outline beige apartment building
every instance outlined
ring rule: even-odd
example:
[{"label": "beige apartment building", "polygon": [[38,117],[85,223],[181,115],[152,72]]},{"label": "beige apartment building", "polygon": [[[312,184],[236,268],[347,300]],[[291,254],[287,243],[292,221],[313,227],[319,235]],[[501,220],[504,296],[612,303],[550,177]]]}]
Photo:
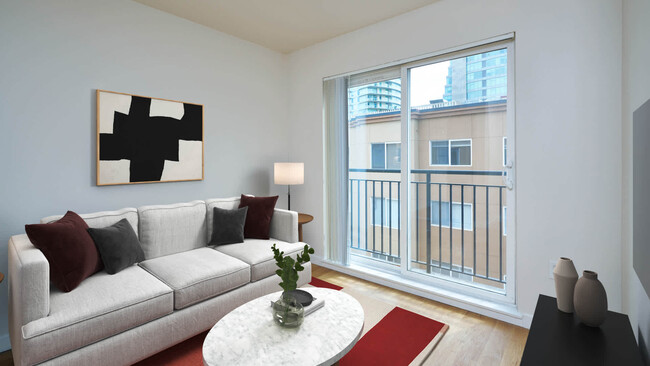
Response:
[{"label": "beige apartment building", "polygon": [[[442,103],[413,108],[411,112],[410,145],[411,149],[410,204],[411,270],[441,274],[503,290],[506,276],[506,194],[502,174],[506,157],[506,102],[504,100],[453,106]],[[407,222],[399,213],[401,177],[400,172],[401,153],[400,142],[401,124],[399,111],[353,118],[349,123],[350,211],[349,239],[353,254],[370,257],[398,265],[401,254],[399,247],[401,230],[407,229]]]}]

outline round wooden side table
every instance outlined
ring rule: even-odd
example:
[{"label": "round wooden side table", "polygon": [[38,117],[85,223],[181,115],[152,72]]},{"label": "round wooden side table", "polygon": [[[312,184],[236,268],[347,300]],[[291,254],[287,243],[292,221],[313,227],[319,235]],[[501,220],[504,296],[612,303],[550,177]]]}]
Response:
[{"label": "round wooden side table", "polygon": [[302,213],[298,213],[298,223],[299,241],[303,243],[303,238],[302,225],[310,222],[315,218],[311,215]]}]

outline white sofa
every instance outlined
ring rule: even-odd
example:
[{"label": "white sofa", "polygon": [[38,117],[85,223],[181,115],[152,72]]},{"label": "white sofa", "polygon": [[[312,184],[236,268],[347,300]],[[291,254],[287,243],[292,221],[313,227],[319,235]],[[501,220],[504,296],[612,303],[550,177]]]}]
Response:
[{"label": "white sofa", "polygon": [[[287,254],[297,254],[305,244],[298,242],[298,217],[296,212],[276,209],[271,222],[270,240],[246,239],[244,243],[206,247],[212,234],[213,207],[233,209],[239,206],[239,198],[228,198],[167,205],[149,206],[80,215],[90,227],[107,227],[126,217],[136,231],[145,254],[145,261],[127,268],[114,275],[101,271],[86,279],[73,291],[65,294],[50,284],[48,262],[40,250],[34,247],[25,234],[11,237],[8,245],[9,323],[13,356],[15,365],[129,365],[211,328],[219,319],[238,306],[262,295],[281,290],[271,247],[274,242]],[[299,287],[311,281],[311,263],[306,263],[304,271],[300,273]],[[42,224],[54,221],[62,216],[43,218]]]}]

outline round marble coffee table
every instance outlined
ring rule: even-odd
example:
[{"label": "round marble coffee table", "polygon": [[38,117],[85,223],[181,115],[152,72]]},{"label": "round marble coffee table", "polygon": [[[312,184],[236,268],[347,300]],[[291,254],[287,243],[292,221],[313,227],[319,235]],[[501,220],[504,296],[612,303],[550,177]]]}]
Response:
[{"label": "round marble coffee table", "polygon": [[302,325],[297,328],[283,328],[274,322],[270,302],[279,299],[280,292],[260,297],[237,308],[218,321],[208,334],[203,345],[203,361],[206,366],[230,365],[330,365],[336,362],[352,349],[361,336],[364,322],[364,312],[358,301],[346,293],[328,289],[311,287],[303,289],[309,292],[316,298],[325,300],[324,306],[304,318]]}]

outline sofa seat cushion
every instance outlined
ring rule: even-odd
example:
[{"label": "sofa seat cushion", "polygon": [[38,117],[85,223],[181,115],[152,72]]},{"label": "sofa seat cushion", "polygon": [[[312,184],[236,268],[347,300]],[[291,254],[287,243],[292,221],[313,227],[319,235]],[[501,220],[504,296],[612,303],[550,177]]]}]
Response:
[{"label": "sofa seat cushion", "polygon": [[156,258],[141,262],[140,266],[169,286],[174,292],[174,305],[176,309],[181,309],[241,286],[250,282],[250,266],[237,259],[218,252],[210,248],[200,248],[194,250]]},{"label": "sofa seat cushion", "polygon": [[275,261],[271,247],[274,243],[285,255],[291,255],[295,260],[295,255],[303,249],[305,244],[300,242],[296,243],[289,243],[273,239],[268,240],[258,239],[245,239],[243,243],[232,244],[217,246],[216,250],[238,259],[250,265],[251,269],[251,283],[275,274],[275,272],[278,268]]},{"label": "sofa seat cushion", "polygon": [[53,288],[50,297],[50,312],[48,316],[31,322],[22,327],[22,335],[25,340],[25,355],[30,360],[23,360],[28,364],[38,363],[120,333],[169,314],[173,312],[173,293],[170,288],[138,266],[131,266],[116,274],[110,275],[102,271],[88,278],[72,291],[65,293]]}]

